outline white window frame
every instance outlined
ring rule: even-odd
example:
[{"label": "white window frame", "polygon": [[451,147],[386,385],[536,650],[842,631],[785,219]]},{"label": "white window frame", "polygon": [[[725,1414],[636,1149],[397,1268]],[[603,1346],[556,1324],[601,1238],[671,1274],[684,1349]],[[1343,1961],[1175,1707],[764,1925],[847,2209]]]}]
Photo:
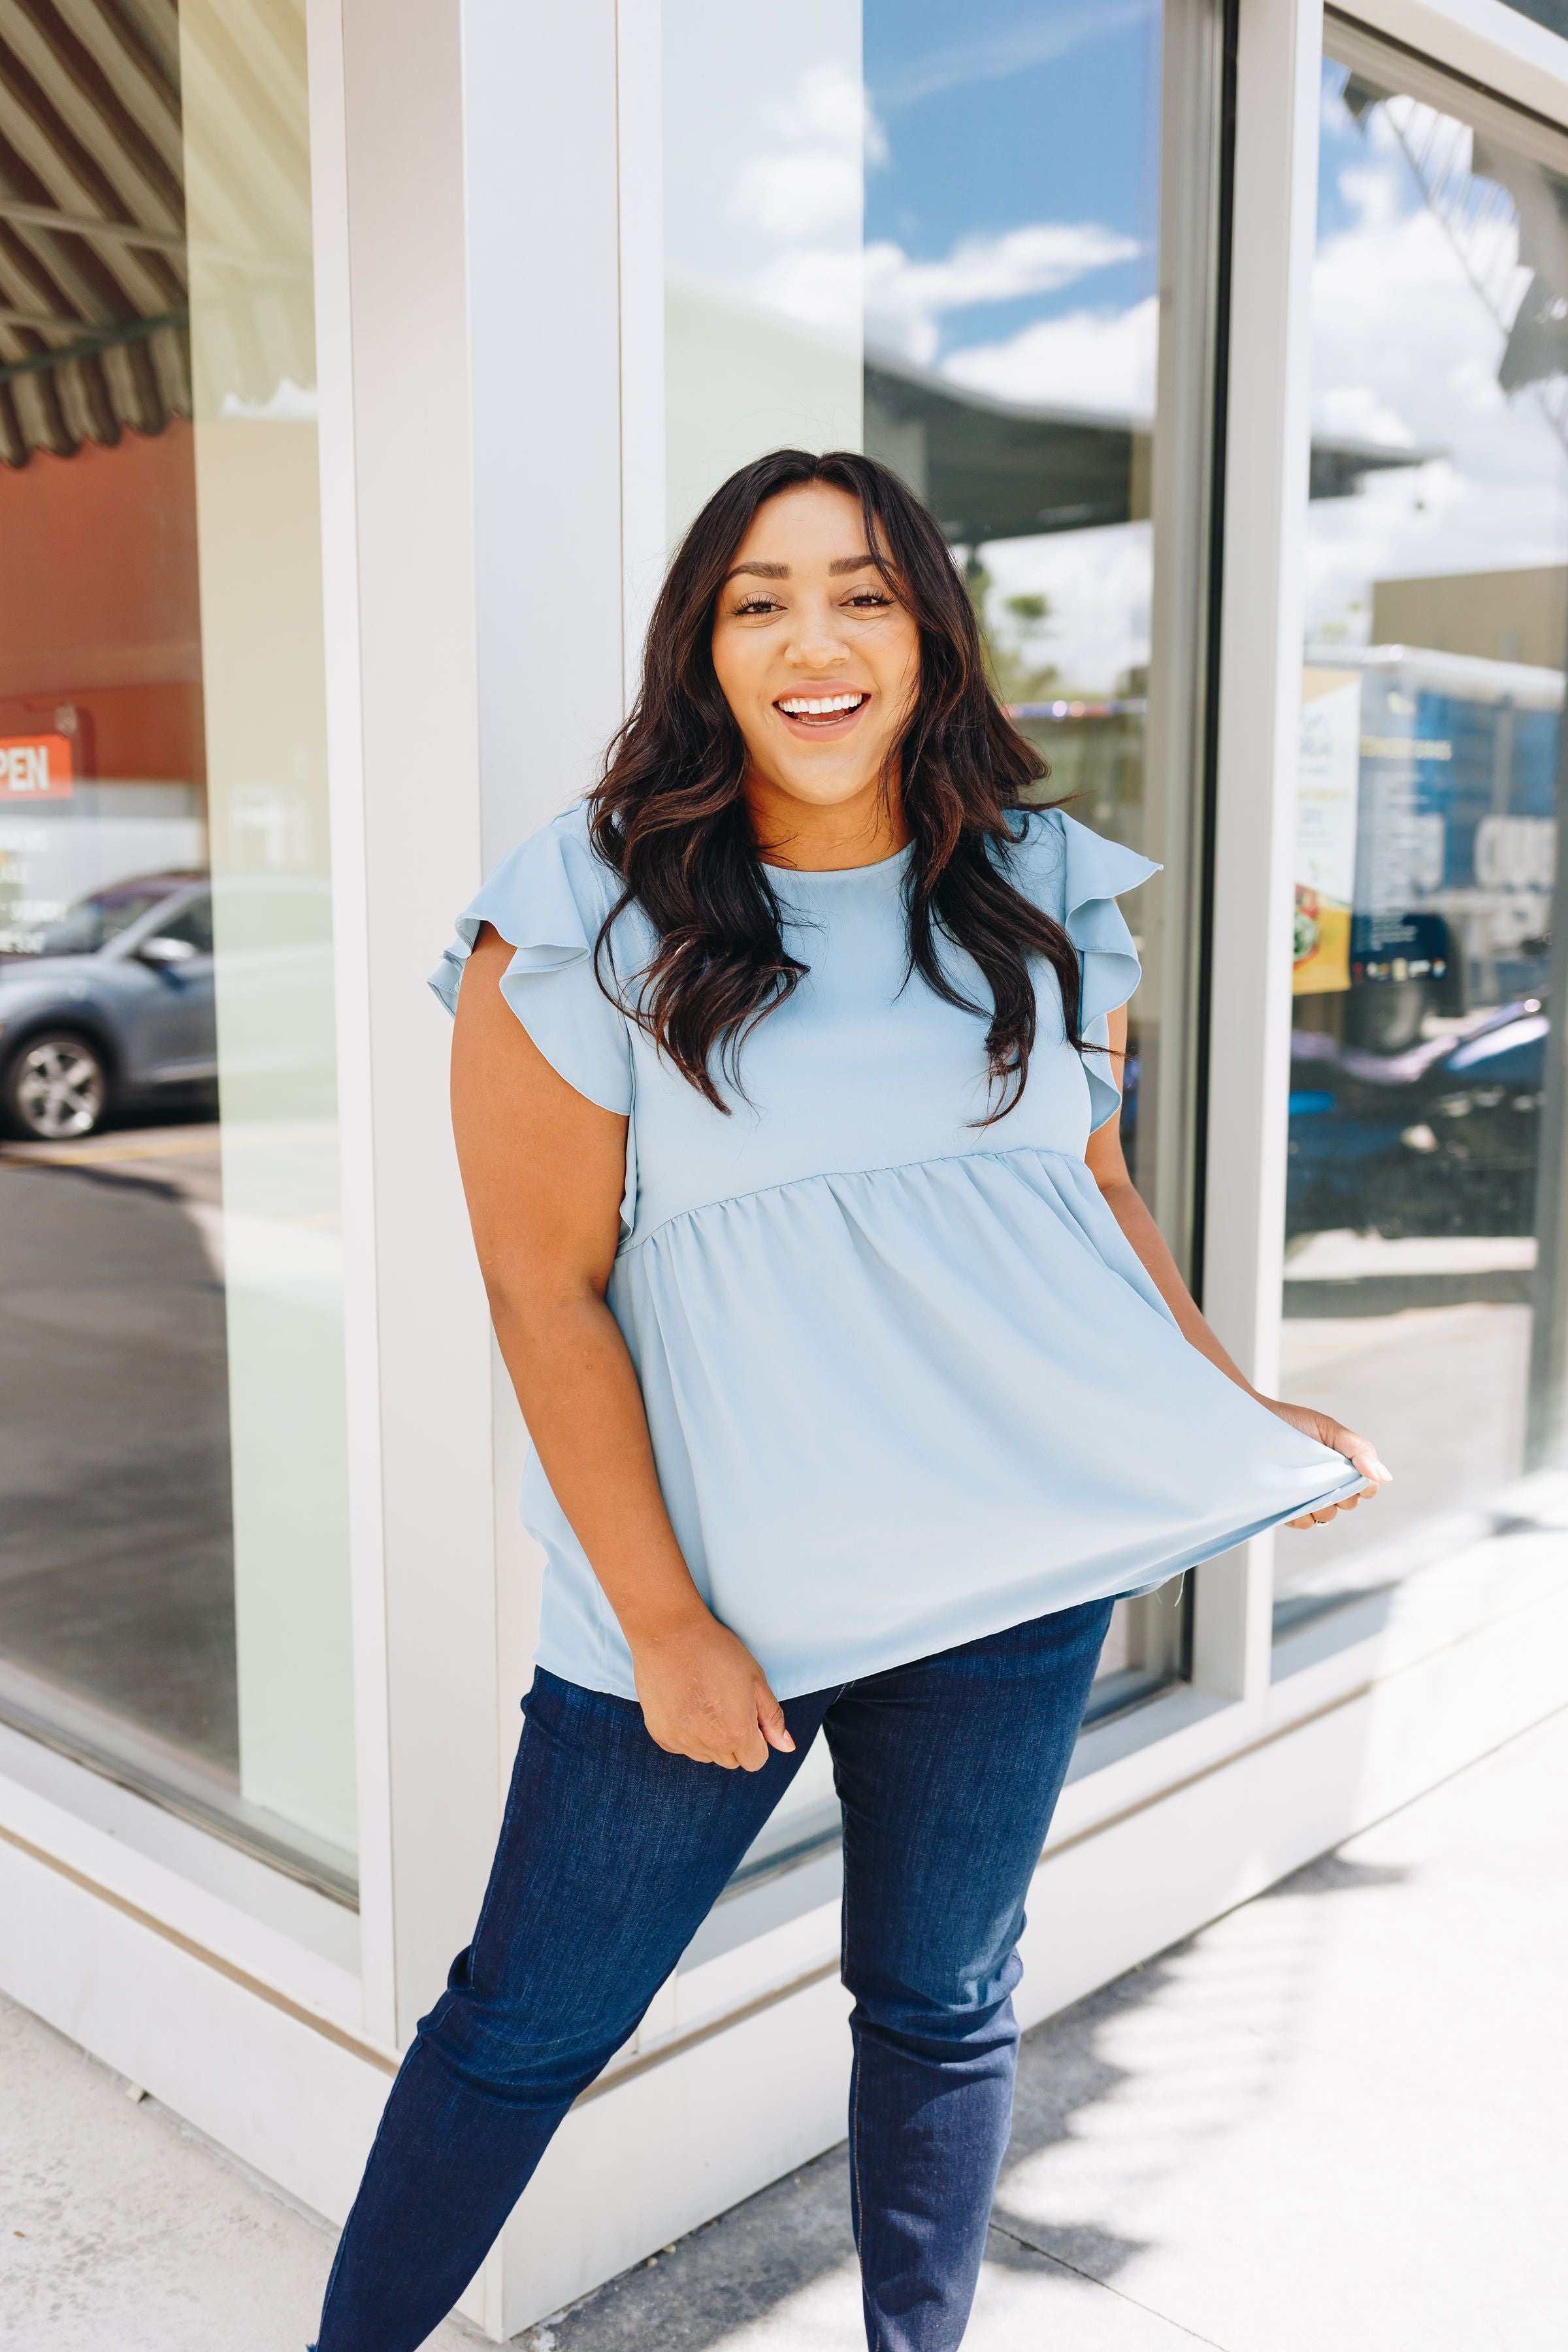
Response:
[{"label": "white window frame", "polygon": [[[1249,32],[1254,96],[1271,75],[1275,103],[1261,110],[1239,99],[1222,662],[1208,1202],[1208,1313],[1252,1379],[1269,1392],[1278,1386],[1281,1312],[1290,1012],[1289,949],[1306,507],[1311,275],[1315,243],[1320,70],[1326,13],[1409,50],[1412,81],[1454,76],[1497,94],[1490,105],[1506,126],[1513,101],[1568,130],[1568,44],[1496,0],[1364,0],[1327,12],[1312,0],[1294,10],[1242,7],[1245,91]],[[1273,1537],[1248,1546],[1241,1643],[1246,1701],[1263,1727],[1277,1731],[1376,1683],[1445,1641],[1463,1641],[1515,1601],[1528,1607],[1555,1575],[1549,1562],[1521,1565],[1500,1585],[1478,1559],[1466,1575],[1452,1555],[1411,1578],[1395,1594],[1334,1611],[1272,1640]],[[1282,226],[1267,215],[1283,194],[1289,154],[1292,209],[1285,269],[1278,267]],[[1269,114],[1281,135],[1288,109],[1296,128],[1289,146],[1266,144]]]}]

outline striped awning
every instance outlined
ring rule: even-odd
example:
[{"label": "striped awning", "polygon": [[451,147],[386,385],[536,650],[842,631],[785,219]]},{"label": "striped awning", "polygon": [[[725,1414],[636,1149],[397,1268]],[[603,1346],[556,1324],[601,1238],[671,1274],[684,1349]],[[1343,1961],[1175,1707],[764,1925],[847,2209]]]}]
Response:
[{"label": "striped awning", "polygon": [[[125,430],[156,435],[173,415],[192,416],[204,387],[193,384],[191,316],[193,271],[199,306],[198,364],[217,413],[227,399],[265,404],[286,381],[303,388],[314,381],[310,339],[308,165],[295,153],[304,113],[303,0],[200,0],[183,27],[176,0],[0,0],[0,462],[21,467],[37,450],[69,456],[87,439],[111,446]],[[196,89],[183,123],[182,69]],[[189,182],[194,238],[186,244]]]}]

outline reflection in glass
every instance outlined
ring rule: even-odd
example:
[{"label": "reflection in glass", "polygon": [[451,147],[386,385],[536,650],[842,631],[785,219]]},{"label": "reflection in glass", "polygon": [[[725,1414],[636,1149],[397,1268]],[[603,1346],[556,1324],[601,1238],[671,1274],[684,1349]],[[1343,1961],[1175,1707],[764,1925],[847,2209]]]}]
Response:
[{"label": "reflection in glass", "polygon": [[[980,0],[959,13],[929,0],[804,0],[784,18],[710,0],[668,0],[663,14],[666,516],[671,543],[729,471],[776,445],[863,447],[897,469],[932,506],[972,587],[1003,693],[1084,822],[1163,858],[1189,825],[1190,761],[1172,807],[1152,814],[1144,798],[1152,562],[1151,490],[1157,360],[1162,12],[1157,0],[1096,15],[1059,0]],[[1184,1610],[1170,1596],[1118,1610],[1093,1712],[1110,1712],[1184,1671]],[[1142,1183],[1158,1196],[1152,1129],[1148,1024],[1162,1000],[1161,950],[1147,939],[1149,972],[1134,1010],[1124,1131]],[[832,1811],[826,1763],[812,1758],[796,1785],[792,1819]],[[1163,884],[1129,903],[1131,920],[1162,937]],[[1185,1204],[1173,1186],[1167,1218],[1180,1249]],[[1160,1117],[1185,1117],[1171,1087]]]},{"label": "reflection in glass", "polygon": [[1568,614],[1568,148],[1553,169],[1539,129],[1481,128],[1405,92],[1372,49],[1359,64],[1326,60],[1313,326],[1317,431],[1335,441],[1340,465],[1310,505],[1299,804],[1283,1387],[1370,1432],[1396,1476],[1376,1505],[1313,1536],[1283,1532],[1278,1552],[1276,1627],[1393,1580],[1464,1536],[1552,1516],[1553,1489],[1537,1473],[1559,1452],[1553,1362],[1562,1342],[1555,1154],[1542,1152],[1542,1125],[1562,1114],[1552,908],[1557,886],[1560,730]]},{"label": "reflection in glass", "polygon": [[0,1714],[344,1895],[353,1895],[354,1846],[330,887],[326,827],[305,32],[302,0],[86,0],[68,10],[40,0],[0,74],[7,198],[0,250]]},{"label": "reflection in glass", "polygon": [[[864,267],[865,447],[900,471],[937,513],[970,582],[1004,698],[1051,763],[1050,796],[1068,798],[1085,823],[1160,857],[1145,821],[1144,765],[1152,596],[1151,454],[1157,370],[1160,16],[1158,0],[1096,20],[1059,5],[967,9],[956,37],[952,11],[878,1],[866,9],[866,68],[871,148],[867,173]],[[1133,1004],[1123,1132],[1137,1175],[1142,1016],[1160,981]],[[1128,907],[1135,929],[1148,924],[1159,881]]]}]

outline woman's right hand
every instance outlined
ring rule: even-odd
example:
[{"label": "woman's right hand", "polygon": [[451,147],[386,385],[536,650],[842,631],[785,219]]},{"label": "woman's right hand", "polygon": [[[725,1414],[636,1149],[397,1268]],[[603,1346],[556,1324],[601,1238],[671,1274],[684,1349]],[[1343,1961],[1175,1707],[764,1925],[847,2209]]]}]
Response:
[{"label": "woman's right hand", "polygon": [[726,1769],[761,1770],[771,1748],[788,1754],[795,1748],[782,1711],[761,1669],[744,1644],[705,1609],[699,1609],[671,1630],[631,1643],[636,1685],[649,1736],[665,1751]]}]

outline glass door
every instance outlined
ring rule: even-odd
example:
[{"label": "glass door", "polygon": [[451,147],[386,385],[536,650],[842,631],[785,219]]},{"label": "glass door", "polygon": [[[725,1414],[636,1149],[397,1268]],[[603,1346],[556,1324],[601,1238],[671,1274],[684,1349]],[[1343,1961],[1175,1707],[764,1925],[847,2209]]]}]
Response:
[{"label": "glass door", "polygon": [[1563,1447],[1563,951],[1554,929],[1561,870],[1562,713],[1568,621],[1568,140],[1332,21],[1326,40],[1313,319],[1314,437],[1297,815],[1294,996],[1282,1380],[1285,1394],[1326,1406],[1374,1438],[1395,1479],[1375,1504],[1312,1534],[1281,1531],[1277,1556],[1276,1630],[1374,1591],[1477,1534],[1561,1520]]},{"label": "glass door", "polygon": [[[663,510],[666,549],[731,470],[777,445],[865,449],[892,466],[932,505],[970,585],[1004,698],[1053,767],[1047,792],[1094,826],[1164,861],[1166,875],[1128,904],[1145,960],[1145,982],[1133,1004],[1123,1132],[1138,1180],[1184,1259],[1193,1232],[1194,1020],[1203,761],[1199,699],[1218,144],[1218,11],[1147,0],[1098,14],[1057,0],[985,0],[958,12],[928,0],[805,0],[784,16],[703,0],[667,0],[663,11]],[[1185,1672],[1186,1610],[1168,1594],[1118,1609],[1091,1713],[1120,1710]],[[832,1811],[825,1774],[806,1768],[796,1805]],[[1167,153],[1161,122],[1177,88],[1184,140]],[[801,1832],[781,1821],[781,1851]]]}]

